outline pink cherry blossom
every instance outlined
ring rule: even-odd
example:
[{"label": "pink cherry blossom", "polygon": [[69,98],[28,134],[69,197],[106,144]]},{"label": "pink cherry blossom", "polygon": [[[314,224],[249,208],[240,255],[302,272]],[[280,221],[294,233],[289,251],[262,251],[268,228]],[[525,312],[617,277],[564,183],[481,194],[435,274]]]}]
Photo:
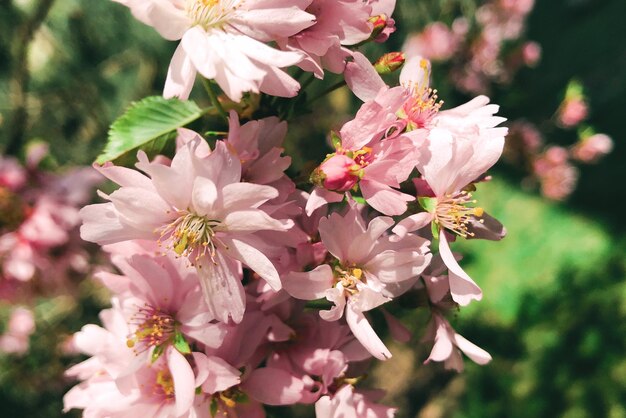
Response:
[{"label": "pink cherry blossom", "polygon": [[167,40],[181,40],[170,65],[163,96],[187,98],[192,88],[197,72],[208,79],[214,79],[228,96],[235,101],[240,101],[244,92],[260,92],[283,97],[296,96],[300,85],[280,68],[297,64],[303,57],[300,53],[280,51],[271,47],[265,43],[294,35],[313,24],[314,16],[304,11],[312,0],[298,0],[294,2],[251,0],[114,0],[128,7],[138,20],[155,28]]},{"label": "pink cherry blossom", "polygon": [[345,215],[334,213],[320,221],[319,230],[322,241],[328,250],[334,257],[332,264],[323,264],[308,272],[293,272],[284,278],[285,290],[297,299],[312,300],[324,297],[335,305],[330,310],[319,312],[322,318],[329,321],[335,321],[342,317],[345,310],[347,322],[355,336],[372,355],[380,359],[390,358],[391,354],[372,328],[363,313],[392,300],[409,289],[431,259],[427,251],[428,241],[415,236],[408,236],[393,243],[382,234],[393,225],[393,219],[386,217],[377,217],[367,224],[356,208],[350,207]]},{"label": "pink cherry blossom", "polygon": [[395,416],[396,409],[375,403],[369,400],[365,395],[355,391],[351,385],[345,385],[332,396],[323,396],[315,405],[316,418],[391,418]]},{"label": "pink cherry blossom", "polygon": [[498,109],[497,105],[488,105],[489,98],[481,96],[457,108],[439,112],[432,122],[433,127],[429,132],[422,146],[423,151],[417,161],[417,168],[435,196],[421,202],[427,211],[412,215],[399,222],[393,231],[401,236],[408,231],[414,231],[434,222],[439,229],[439,251],[444,261],[450,270],[450,284],[454,300],[462,305],[467,305],[472,300],[481,300],[482,291],[457,263],[450,250],[446,230],[466,238],[474,233],[468,229],[473,220],[483,215],[483,209],[467,206],[472,203],[471,194],[464,189],[489,169],[499,158],[502,152],[507,128],[495,127],[505,119],[494,115]]},{"label": "pink cherry blossom", "polygon": [[[312,193],[306,208],[307,214],[327,203],[342,200],[340,192],[348,191],[347,186],[357,185],[367,203],[375,209],[386,215],[399,215],[405,212],[408,201],[415,200],[411,196],[397,190],[402,182],[408,178],[413,168],[418,151],[414,142],[419,132],[400,134],[403,128],[402,123],[398,123],[396,113],[405,101],[405,90],[399,87],[394,89],[382,89],[373,101],[366,102],[357,113],[355,119],[346,123],[339,132],[336,153],[327,155],[327,160],[312,173],[311,180],[319,186]],[[328,191],[322,188],[329,187]]]},{"label": "pink cherry blossom", "polygon": [[426,364],[431,361],[444,362],[446,369],[453,369],[459,372],[463,370],[462,352],[477,364],[482,365],[487,364],[492,358],[487,352],[469,341],[459,334],[455,332],[447,320],[441,314],[434,312],[431,322],[423,340],[434,341],[434,345],[429,356],[425,361]]},{"label": "pink cherry blossom", "polygon": [[96,275],[104,285],[117,294],[128,322],[130,330],[126,344],[137,354],[146,353],[154,349],[162,351],[170,345],[184,339],[190,342],[196,341],[208,347],[220,347],[226,331],[222,325],[211,323],[213,319],[204,300],[196,271],[182,260],[176,259],[171,255],[151,256],[144,254],[137,254],[127,258],[113,256],[114,264],[125,274],[121,276],[106,272],[101,272]]},{"label": "pink cherry blossom", "polygon": [[29,345],[29,338],[35,330],[35,319],[32,311],[26,308],[18,306],[12,310],[9,319],[7,328],[4,334],[0,335],[0,351],[6,353],[22,354],[28,351]]},{"label": "pink cherry blossom", "polygon": [[455,53],[459,46],[459,38],[448,26],[441,22],[433,22],[425,27],[423,31],[418,34],[412,35],[408,37],[402,49],[406,53],[408,57],[420,56],[433,61],[443,61],[447,60]]},{"label": "pink cherry blossom", "polygon": [[236,322],[241,322],[245,308],[245,296],[241,282],[240,261],[250,268],[277,290],[281,288],[280,278],[274,266],[255,243],[254,233],[261,230],[285,231],[292,226],[292,222],[276,220],[257,207],[279,194],[273,187],[241,182],[241,163],[229,151],[223,142],[218,143],[214,152],[202,159],[194,152],[199,141],[194,140],[178,150],[169,166],[150,161],[140,152],[137,167],[147,173],[150,177],[133,170],[109,165],[99,168],[102,173],[123,187],[107,196],[108,203],[87,206],[80,211],[84,222],[80,233],[84,239],[102,244],[107,244],[135,239],[157,240],[168,250],[186,258],[196,267],[209,309],[214,318],[226,322],[230,316]]},{"label": "pink cherry blossom", "polygon": [[325,68],[334,73],[342,73],[345,65],[345,59],[351,55],[351,51],[345,46],[355,45],[369,38],[372,32],[373,26],[368,22],[372,9],[367,3],[360,0],[313,0],[306,10],[315,16],[315,24],[295,35],[279,43],[286,51],[298,51],[305,54],[305,59],[297,65],[306,71],[314,73],[316,77],[323,78]]},{"label": "pink cherry blossom", "polygon": [[613,147],[613,140],[606,134],[599,133],[582,138],[576,143],[571,152],[572,156],[579,161],[587,163],[594,163],[612,151]]}]

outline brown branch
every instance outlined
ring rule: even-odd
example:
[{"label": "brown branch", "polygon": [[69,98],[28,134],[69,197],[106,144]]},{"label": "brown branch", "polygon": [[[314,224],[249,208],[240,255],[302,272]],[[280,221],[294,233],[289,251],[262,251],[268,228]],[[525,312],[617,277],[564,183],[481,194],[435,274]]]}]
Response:
[{"label": "brown branch", "polygon": [[9,93],[12,114],[8,121],[8,138],[5,150],[6,155],[16,155],[23,146],[28,123],[27,94],[30,77],[27,60],[28,56],[28,50],[36,32],[42,24],[49,12],[55,0],[39,0],[31,16],[24,21],[17,30],[11,45],[12,66],[11,77],[9,84]]}]

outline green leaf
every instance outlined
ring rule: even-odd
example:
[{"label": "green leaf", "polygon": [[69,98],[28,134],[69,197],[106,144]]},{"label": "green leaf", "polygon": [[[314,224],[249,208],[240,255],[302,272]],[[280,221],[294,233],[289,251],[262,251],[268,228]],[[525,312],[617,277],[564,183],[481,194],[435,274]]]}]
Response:
[{"label": "green leaf", "polygon": [[181,353],[184,354],[190,354],[191,350],[189,345],[180,331],[177,330],[175,334],[173,346]]},{"label": "green leaf", "polygon": [[152,353],[151,358],[152,363],[156,362],[160,356],[164,353],[165,348],[165,344],[162,344],[155,347]]},{"label": "green leaf", "polygon": [[352,199],[356,202],[363,205],[367,204],[365,198],[358,196],[352,196]]},{"label": "green leaf", "polygon": [[109,131],[107,144],[101,155],[97,158],[96,162],[101,164],[105,162],[115,160],[132,151],[143,149],[149,154],[157,154],[170,143],[176,134],[176,129],[184,126],[199,118],[204,112],[192,101],[183,101],[176,99],[165,99],[160,96],[150,96],[132,104],[126,112],[113,123]]},{"label": "green leaf", "polygon": [[426,197],[418,197],[418,201],[422,208],[424,208],[427,212],[432,213],[434,213],[436,209],[437,204],[437,200],[436,198]]}]

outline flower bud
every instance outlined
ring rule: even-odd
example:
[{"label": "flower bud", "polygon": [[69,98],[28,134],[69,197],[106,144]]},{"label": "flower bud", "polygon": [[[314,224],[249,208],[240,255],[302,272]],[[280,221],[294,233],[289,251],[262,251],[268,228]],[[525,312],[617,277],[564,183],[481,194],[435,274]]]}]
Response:
[{"label": "flower bud", "polygon": [[392,72],[400,68],[405,62],[405,54],[401,52],[392,52],[384,55],[379,58],[374,64],[376,71],[380,74],[387,74]]},{"label": "flower bud", "polygon": [[329,190],[337,191],[341,192],[349,190],[359,181],[359,176],[354,171],[355,165],[355,161],[345,155],[339,155],[335,154],[322,163],[313,173],[310,178],[312,182]]},{"label": "flower bud", "polygon": [[387,26],[388,17],[384,14],[373,16],[367,20],[373,25],[372,33],[370,38],[373,39],[377,37]]}]

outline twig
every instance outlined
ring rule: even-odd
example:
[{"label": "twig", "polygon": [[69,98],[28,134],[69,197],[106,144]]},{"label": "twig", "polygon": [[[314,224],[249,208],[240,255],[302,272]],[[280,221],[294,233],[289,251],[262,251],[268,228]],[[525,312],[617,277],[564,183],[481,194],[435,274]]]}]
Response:
[{"label": "twig", "polygon": [[23,22],[23,23],[17,30],[11,46],[12,64],[11,78],[9,83],[10,99],[12,111],[12,115],[8,122],[8,139],[5,149],[5,153],[9,155],[16,155],[20,150],[23,144],[28,121],[28,114],[26,105],[28,85],[30,81],[30,75],[28,67],[27,57],[28,49],[33,39],[36,32],[42,24],[49,12],[55,0],[39,0],[35,7],[33,14]]}]

